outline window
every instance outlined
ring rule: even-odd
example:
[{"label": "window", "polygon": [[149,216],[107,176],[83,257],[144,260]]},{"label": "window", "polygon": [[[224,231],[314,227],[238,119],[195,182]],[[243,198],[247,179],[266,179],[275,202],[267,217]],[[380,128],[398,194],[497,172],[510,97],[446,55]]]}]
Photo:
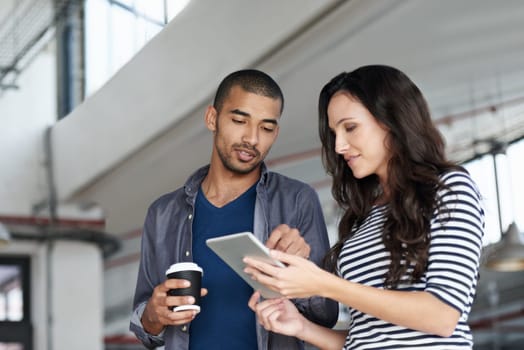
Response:
[{"label": "window", "polygon": [[524,165],[521,160],[524,154],[524,139],[507,146],[506,155],[496,155],[498,189],[500,200],[500,219],[497,198],[497,188],[495,178],[495,170],[493,158],[491,154],[484,155],[478,159],[462,164],[471,174],[478,186],[484,201],[486,217],[486,222],[484,244],[494,243],[500,240],[501,236],[501,228],[505,231],[511,222],[514,221],[521,232],[524,227],[524,199],[521,193],[524,193],[524,185],[521,180],[524,176]]},{"label": "window", "polygon": [[189,0],[87,0],[85,4],[85,54],[86,76],[85,86],[86,96],[90,95],[99,88],[126,63],[173,18],[186,6]]},{"label": "window", "polygon": [[30,274],[29,267],[30,261],[29,257],[21,256],[5,256],[0,258],[0,350],[30,350],[32,347],[32,339],[30,307]]}]

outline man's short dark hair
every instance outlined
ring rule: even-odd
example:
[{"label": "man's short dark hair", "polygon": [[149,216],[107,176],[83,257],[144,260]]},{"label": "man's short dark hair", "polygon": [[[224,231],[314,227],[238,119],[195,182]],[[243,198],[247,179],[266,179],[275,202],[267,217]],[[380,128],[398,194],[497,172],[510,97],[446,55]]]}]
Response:
[{"label": "man's short dark hair", "polygon": [[234,72],[225,77],[220,84],[217,90],[213,103],[213,107],[219,112],[223,106],[224,101],[227,97],[231,89],[235,86],[240,86],[244,91],[271,98],[280,100],[281,104],[280,113],[282,113],[284,105],[284,99],[283,94],[278,84],[267,74],[261,71],[253,69],[247,69]]}]

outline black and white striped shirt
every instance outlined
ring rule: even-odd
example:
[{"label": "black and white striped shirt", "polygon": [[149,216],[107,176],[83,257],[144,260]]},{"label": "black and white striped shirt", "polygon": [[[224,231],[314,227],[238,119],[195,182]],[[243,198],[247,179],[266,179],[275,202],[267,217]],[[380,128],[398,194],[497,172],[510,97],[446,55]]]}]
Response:
[{"label": "black and white striped shirt", "polygon": [[[479,193],[476,186],[468,174],[463,172],[454,171],[441,176],[447,188],[439,191],[438,195],[442,200],[440,205],[448,210],[445,214],[441,214],[436,210],[431,221],[431,239],[429,253],[428,267],[420,282],[413,284],[400,284],[395,290],[429,292],[445,303],[458,310],[461,314],[457,327],[451,336],[446,338],[417,331],[389,323],[354,309],[349,309],[351,319],[344,349],[439,349],[471,349],[473,342],[467,320],[473,301],[476,288],[484,225],[484,214]],[[388,208],[386,204],[374,207],[367,218],[351,238],[345,242],[338,260],[338,270],[340,275],[347,280],[383,289],[385,277],[390,263],[389,254],[385,249],[381,236]]]}]

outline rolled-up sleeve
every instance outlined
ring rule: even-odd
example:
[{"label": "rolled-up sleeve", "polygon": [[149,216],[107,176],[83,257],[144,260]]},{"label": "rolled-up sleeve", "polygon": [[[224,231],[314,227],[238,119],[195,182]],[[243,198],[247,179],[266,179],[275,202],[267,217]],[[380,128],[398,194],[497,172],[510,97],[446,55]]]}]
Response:
[{"label": "rolled-up sleeve", "polygon": [[157,284],[154,277],[155,275],[150,267],[155,266],[154,257],[154,251],[153,236],[155,222],[154,217],[154,211],[151,207],[148,211],[144,225],[141,244],[141,256],[133,304],[133,311],[130,322],[130,329],[145,346],[150,349],[164,345],[163,332],[158,335],[152,335],[146,332],[141,322],[141,318],[148,300],[151,296],[154,289]]},{"label": "rolled-up sleeve", "polygon": [[136,307],[135,308],[131,317],[130,326],[130,330],[141,340],[145,347],[149,349],[153,349],[164,344],[163,336],[164,332],[163,330],[159,335],[152,335],[146,332],[143,327],[141,322],[141,318],[145,308],[147,302],[143,302]]},{"label": "rolled-up sleeve", "polygon": [[475,293],[478,276],[479,265],[484,229],[484,213],[479,193],[476,186],[467,173],[453,172],[443,177],[446,188],[438,192],[440,201],[431,223],[431,241],[429,253],[426,291],[432,294],[461,313],[471,306],[470,303]]}]

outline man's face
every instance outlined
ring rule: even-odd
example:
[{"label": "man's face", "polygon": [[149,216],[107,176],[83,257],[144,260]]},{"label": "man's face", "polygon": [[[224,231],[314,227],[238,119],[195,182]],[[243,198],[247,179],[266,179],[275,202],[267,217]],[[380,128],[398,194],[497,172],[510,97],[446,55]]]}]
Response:
[{"label": "man's face", "polygon": [[218,156],[223,166],[228,170],[237,174],[247,174],[258,168],[260,164],[266,157],[278,134],[278,123],[280,116],[281,101],[245,91],[240,86],[233,86],[218,113],[213,107],[208,108],[206,115],[206,121],[210,129],[215,132],[213,154]]}]

